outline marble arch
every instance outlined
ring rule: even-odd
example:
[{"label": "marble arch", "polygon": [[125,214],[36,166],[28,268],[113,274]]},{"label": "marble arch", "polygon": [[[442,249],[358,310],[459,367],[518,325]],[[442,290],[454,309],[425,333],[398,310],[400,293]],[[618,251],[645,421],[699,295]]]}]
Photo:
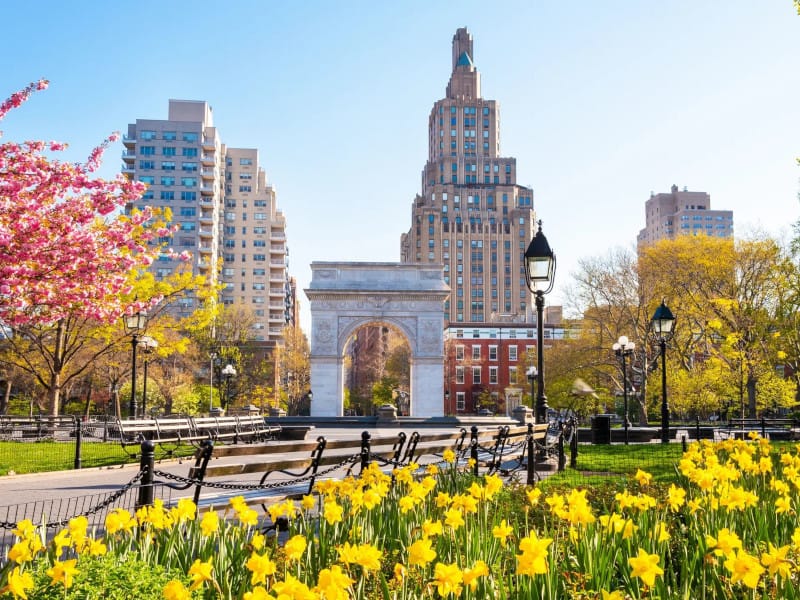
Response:
[{"label": "marble arch", "polygon": [[311,389],[313,393],[311,416],[329,417],[343,415],[344,351],[349,337],[361,326],[372,323],[385,323],[396,327],[407,339],[411,352],[410,415],[420,417],[443,416],[443,363],[444,353],[443,334],[444,320],[443,303],[449,295],[449,287],[444,283],[441,265],[421,265],[402,263],[354,262],[313,262],[311,284],[304,291],[310,303],[311,315]]}]

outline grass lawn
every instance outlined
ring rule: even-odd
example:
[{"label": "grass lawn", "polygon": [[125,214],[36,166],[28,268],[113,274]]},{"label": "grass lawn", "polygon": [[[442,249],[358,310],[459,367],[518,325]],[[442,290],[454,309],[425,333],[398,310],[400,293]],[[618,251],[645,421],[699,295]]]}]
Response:
[{"label": "grass lawn", "polygon": [[[75,458],[75,445],[71,443],[48,441],[0,441],[0,476],[12,473],[20,474],[44,472],[73,469]],[[82,468],[96,467],[138,462],[138,458],[126,454],[119,443],[105,442],[84,442],[82,446],[81,459]],[[191,456],[195,449],[188,445],[176,449],[172,456]],[[163,458],[166,453],[156,447],[156,459]],[[138,449],[135,445],[126,449],[132,454]]]}]

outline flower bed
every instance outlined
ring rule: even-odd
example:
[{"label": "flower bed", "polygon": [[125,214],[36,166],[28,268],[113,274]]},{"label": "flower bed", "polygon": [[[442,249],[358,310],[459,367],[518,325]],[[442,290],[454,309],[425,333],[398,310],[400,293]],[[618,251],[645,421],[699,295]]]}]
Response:
[{"label": "flower bed", "polygon": [[209,511],[196,518],[194,505],[186,499],[170,510],[159,504],[131,514],[121,508],[108,515],[105,537],[95,539],[83,518],[76,518],[45,547],[40,528],[25,520],[15,530],[18,539],[0,570],[0,598],[72,599],[163,598],[170,600],[210,598],[240,599],[450,598],[649,599],[800,598],[797,563],[800,550],[796,498],[800,483],[800,459],[796,448],[779,454],[764,440],[693,443],[678,465],[680,484],[656,485],[649,474],[640,470],[626,489],[610,497],[583,488],[543,494],[539,488],[507,487],[499,477],[474,478],[448,463],[418,475],[413,467],[397,470],[391,478],[374,468],[360,478],[319,483],[316,495],[268,507],[271,521],[289,520],[288,537],[283,545],[264,535],[258,513],[238,497],[223,512]]}]

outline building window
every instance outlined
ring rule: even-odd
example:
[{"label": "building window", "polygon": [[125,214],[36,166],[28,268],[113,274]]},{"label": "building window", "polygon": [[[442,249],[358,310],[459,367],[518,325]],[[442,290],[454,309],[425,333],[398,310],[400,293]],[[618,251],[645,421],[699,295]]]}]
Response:
[{"label": "building window", "polygon": [[139,155],[148,156],[155,155],[155,146],[140,146],[138,150]]},{"label": "building window", "polygon": [[181,200],[186,201],[196,201],[196,192],[182,191],[181,194]]},{"label": "building window", "polygon": [[457,366],[456,369],[456,383],[459,384],[464,384],[464,367],[462,366]]},{"label": "building window", "polygon": [[182,148],[182,156],[187,157],[196,157],[198,154],[198,149],[194,147],[186,147]]},{"label": "building window", "polygon": [[162,149],[162,154],[165,156],[175,156],[176,154],[176,148],[172,146],[164,146]]},{"label": "building window", "polygon": [[492,384],[498,384],[498,367],[496,366],[490,366],[489,369],[489,383]]},{"label": "building window", "polygon": [[473,385],[477,385],[481,384],[481,367],[477,366],[476,367],[472,367],[472,381]]},{"label": "building window", "polygon": [[197,142],[199,137],[198,133],[194,132],[185,132],[182,134],[182,138],[184,142],[196,143]]},{"label": "building window", "polygon": [[463,361],[465,352],[464,351],[465,347],[462,345],[457,345],[456,348],[456,360],[461,361]]},{"label": "building window", "polygon": [[182,170],[185,171],[192,172],[196,172],[197,170],[197,163],[195,162],[183,162],[182,165]]},{"label": "building window", "polygon": [[456,407],[457,411],[465,411],[465,392],[456,392]]},{"label": "building window", "polygon": [[197,178],[193,177],[185,177],[181,178],[181,185],[185,187],[193,187],[197,185]]},{"label": "building window", "polygon": [[254,164],[251,158],[240,158],[239,161],[239,165],[245,166]]},{"label": "building window", "polygon": [[192,206],[181,206],[179,214],[183,217],[190,217],[196,216],[196,207]]},{"label": "building window", "polygon": [[489,360],[492,361],[496,361],[498,358],[498,346],[489,346]]},{"label": "building window", "polygon": [[161,166],[162,170],[175,170],[176,165],[174,161],[162,161]]},{"label": "building window", "polygon": [[516,366],[513,366],[509,367],[509,383],[512,385],[516,383],[517,381],[517,368]]},{"label": "building window", "polygon": [[155,140],[156,138],[156,133],[155,131],[147,130],[143,130],[139,132],[139,139],[146,141]]},{"label": "building window", "polygon": [[161,185],[166,186],[171,186],[175,185],[175,177],[169,176],[164,176],[166,177],[161,177],[160,182]]},{"label": "building window", "polygon": [[252,190],[252,186],[248,185],[240,185],[239,188],[239,192],[251,192]]},{"label": "building window", "polygon": [[177,132],[173,131],[166,131],[162,132],[162,139],[166,141],[175,141],[177,138]]},{"label": "building window", "polygon": [[478,345],[474,345],[476,346],[472,346],[472,359],[475,360],[480,360],[481,356],[481,347]]},{"label": "building window", "polygon": [[160,199],[163,201],[170,201],[174,200],[174,191],[161,191],[160,194]]},{"label": "building window", "polygon": [[264,254],[254,254],[252,259],[256,262],[265,262],[266,260],[266,255]]},{"label": "building window", "polygon": [[139,181],[148,185],[153,185],[156,179],[152,176],[139,176]]},{"label": "building window", "polygon": [[154,169],[155,167],[155,161],[151,160],[141,160],[139,163],[139,168],[142,169],[147,169],[145,170]]},{"label": "building window", "polygon": [[518,349],[516,345],[511,345],[513,346],[509,346],[508,351],[509,361],[517,361],[518,359]]}]

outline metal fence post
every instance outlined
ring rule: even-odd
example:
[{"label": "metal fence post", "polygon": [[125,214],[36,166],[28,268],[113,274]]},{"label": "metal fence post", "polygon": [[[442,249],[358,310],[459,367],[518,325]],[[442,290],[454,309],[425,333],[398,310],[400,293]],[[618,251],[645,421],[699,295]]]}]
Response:
[{"label": "metal fence post", "polygon": [[535,450],[533,432],[533,424],[528,422],[528,431],[526,443],[527,443],[527,476],[526,481],[527,485],[533,485],[535,482],[535,455],[534,457]]},{"label": "metal fence post", "polygon": [[143,440],[141,444],[141,449],[140,470],[143,474],[140,485],[138,499],[136,506],[137,509],[143,506],[150,506],[154,504],[154,488],[153,484],[154,478],[154,468],[155,446],[153,440]]},{"label": "metal fence post", "polygon": [[81,420],[79,416],[75,416],[74,419],[76,435],[76,442],[74,460],[74,469],[81,469],[82,463],[82,433]]},{"label": "metal fence post", "polygon": [[762,438],[766,438],[766,420],[762,415],[761,420],[761,436]]},{"label": "metal fence post", "polygon": [[701,437],[700,426],[700,419],[699,415],[697,416],[696,417],[696,439],[699,443]]},{"label": "metal fence post", "polygon": [[361,459],[360,469],[360,473],[362,473],[368,468],[370,459],[370,442],[371,436],[368,431],[363,431],[361,437],[362,438],[361,442],[360,461]]},{"label": "metal fence post", "polygon": [[566,458],[564,446],[564,433],[565,429],[563,421],[560,424],[560,429],[558,441],[558,471],[561,472],[565,470],[566,462]]},{"label": "metal fence post", "polygon": [[578,424],[576,419],[572,416],[571,425],[570,452],[571,452],[570,459],[570,468],[577,468],[578,446]]}]

